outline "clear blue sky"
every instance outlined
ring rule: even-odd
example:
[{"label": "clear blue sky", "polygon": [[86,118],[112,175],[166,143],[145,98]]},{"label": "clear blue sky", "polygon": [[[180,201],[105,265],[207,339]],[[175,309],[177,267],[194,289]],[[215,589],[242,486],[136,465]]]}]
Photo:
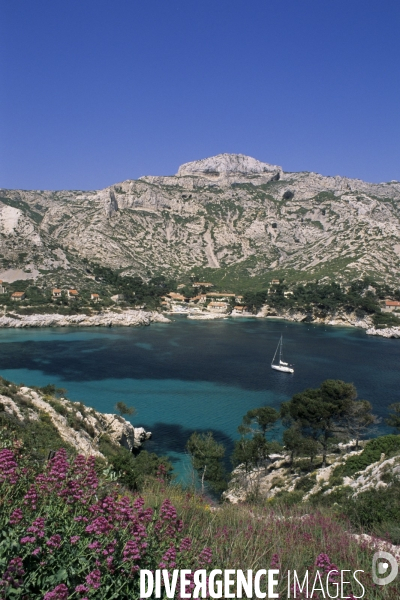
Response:
[{"label": "clear blue sky", "polygon": [[242,153],[280,166],[289,171],[309,170],[329,175],[344,175],[377,182],[400,178],[400,0],[0,0],[0,187],[31,189],[94,189],[146,174],[174,174],[180,164],[223,152]]}]

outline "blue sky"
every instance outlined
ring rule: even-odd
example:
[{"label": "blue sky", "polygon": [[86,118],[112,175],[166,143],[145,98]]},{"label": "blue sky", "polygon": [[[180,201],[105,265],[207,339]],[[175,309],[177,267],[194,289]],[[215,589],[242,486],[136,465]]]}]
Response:
[{"label": "blue sky", "polygon": [[394,0],[138,0],[0,0],[0,187],[30,189],[94,189],[146,174],[174,174],[180,164],[224,152],[243,153],[291,171],[308,170],[330,175],[344,175],[377,182],[400,178],[400,2]]}]

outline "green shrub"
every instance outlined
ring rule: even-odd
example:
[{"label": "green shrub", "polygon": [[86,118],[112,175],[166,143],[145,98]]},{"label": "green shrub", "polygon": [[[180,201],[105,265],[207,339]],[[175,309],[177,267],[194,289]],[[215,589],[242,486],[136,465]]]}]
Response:
[{"label": "green shrub", "polygon": [[295,486],[295,490],[299,490],[305,493],[308,492],[315,486],[316,482],[316,475],[314,474],[315,475],[311,475],[303,477],[302,477],[296,481]]},{"label": "green shrub", "polygon": [[64,416],[68,416],[68,411],[66,407],[60,402],[54,399],[49,399],[48,401],[49,403],[56,412]]},{"label": "green shrub", "polygon": [[363,451],[360,455],[349,457],[345,463],[336,467],[332,474],[332,478],[339,477],[353,476],[356,472],[365,470],[370,465],[375,462],[379,461],[382,453],[387,457],[400,451],[400,435],[386,435],[368,441]]},{"label": "green shrub", "polygon": [[143,450],[136,457],[126,448],[114,445],[106,435],[99,439],[99,449],[113,468],[117,476],[119,481],[131,490],[140,490],[147,478],[156,476],[159,469],[162,465],[164,471],[169,479],[173,468],[165,457],[160,457],[153,453]]},{"label": "green shrub", "polygon": [[359,494],[355,497],[349,499],[343,506],[344,511],[355,526],[365,527],[370,529],[374,526],[386,523],[398,524],[400,521],[400,483],[396,482],[386,488],[371,489],[365,492]]},{"label": "green shrub", "polygon": [[304,492],[297,490],[291,492],[287,491],[281,491],[277,493],[274,497],[268,500],[268,505],[284,507],[291,507],[299,504],[302,500]]}]

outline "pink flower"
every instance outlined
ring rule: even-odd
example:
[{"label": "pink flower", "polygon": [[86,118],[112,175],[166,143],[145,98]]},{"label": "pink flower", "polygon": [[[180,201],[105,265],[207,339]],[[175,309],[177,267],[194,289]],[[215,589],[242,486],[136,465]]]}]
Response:
[{"label": "pink flower", "polygon": [[164,568],[168,567],[171,568],[175,568],[176,566],[176,551],[175,547],[171,546],[165,553],[162,557],[162,561],[159,565],[160,568]]},{"label": "pink flower", "polygon": [[59,584],[51,591],[46,593],[43,600],[67,600],[68,598],[68,589],[65,584]]},{"label": "pink flower", "polygon": [[40,517],[36,519],[35,519],[31,526],[27,529],[27,532],[31,533],[35,533],[39,538],[43,538],[45,534],[44,532],[45,520],[45,519]]},{"label": "pink flower", "polygon": [[18,482],[18,477],[17,470],[18,466],[13,452],[8,449],[2,449],[0,452],[0,482],[5,482],[9,483],[13,485]]},{"label": "pink flower", "polygon": [[129,561],[132,560],[139,560],[141,557],[140,550],[138,544],[136,540],[129,540],[126,544],[124,549],[123,552],[123,562]]},{"label": "pink flower", "polygon": [[0,587],[6,587],[10,586],[14,588],[18,588],[22,585],[23,581],[23,576],[25,572],[23,568],[23,563],[21,557],[17,557],[10,560],[0,582]]},{"label": "pink flower", "polygon": [[280,565],[279,556],[278,554],[274,554],[272,557],[270,566],[271,566],[272,570],[273,569],[279,568]]},{"label": "pink flower", "polygon": [[75,587],[75,591],[78,593],[85,593],[90,590],[89,589],[88,587],[82,584],[79,585]]},{"label": "pink flower", "polygon": [[61,536],[57,534],[52,536],[51,536],[47,542],[46,543],[47,546],[53,548],[59,548],[61,544]]},{"label": "pink flower", "polygon": [[34,543],[36,541],[36,537],[33,537],[28,536],[21,538],[20,541],[21,544]]},{"label": "pink flower", "polygon": [[80,537],[79,535],[75,535],[75,536],[70,537],[70,543],[73,545],[77,543],[79,541]]},{"label": "pink flower", "polygon": [[11,513],[10,517],[9,524],[12,525],[18,524],[22,519],[23,518],[23,514],[21,509],[16,509]]},{"label": "pink flower", "polygon": [[212,562],[212,550],[208,547],[206,547],[200,552],[199,557],[199,565],[202,567]]},{"label": "pink flower", "polygon": [[61,583],[55,587],[54,590],[45,594],[43,600],[68,600],[68,590],[67,586],[63,583]]},{"label": "pink flower", "polygon": [[90,587],[94,589],[98,589],[100,587],[101,583],[101,574],[99,569],[97,569],[89,573],[86,577],[86,582],[89,586]]},{"label": "pink flower", "polygon": [[188,537],[184,538],[183,538],[180,545],[180,552],[190,551],[192,544],[192,540]]}]

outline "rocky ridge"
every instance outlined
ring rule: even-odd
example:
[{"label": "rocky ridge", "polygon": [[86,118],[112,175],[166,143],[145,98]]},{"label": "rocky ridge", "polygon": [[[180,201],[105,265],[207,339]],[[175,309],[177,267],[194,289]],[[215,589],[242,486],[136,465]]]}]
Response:
[{"label": "rocky ridge", "polygon": [[88,316],[83,314],[73,315],[51,314],[20,315],[14,314],[0,317],[0,327],[7,328],[59,327],[67,327],[71,326],[88,327],[100,326],[104,327],[127,326],[125,327],[148,326],[153,322],[166,323],[171,321],[163,315],[157,312],[148,312],[140,310],[126,310],[121,312],[105,311],[98,314]]},{"label": "rocky ridge", "polygon": [[[145,431],[143,427],[136,428],[128,421],[122,417],[115,414],[103,414],[91,408],[85,407],[79,402],[72,402],[64,398],[60,398],[56,401],[37,391],[24,386],[19,388],[18,393],[13,399],[0,393],[0,403],[4,411],[22,423],[38,420],[41,414],[47,415],[63,440],[72,446],[77,452],[86,456],[92,455],[104,459],[104,455],[100,451],[97,445],[102,435],[106,435],[114,444],[123,446],[131,452],[138,450],[146,440],[151,437],[151,433]],[[80,425],[77,429],[68,425],[68,416],[72,416]]]},{"label": "rocky ridge", "polygon": [[244,155],[222,154],[182,165],[174,176],[146,176],[136,180],[129,179],[100,191],[42,191],[0,190],[0,251],[3,268],[26,268],[40,279],[51,273],[59,279],[85,272],[81,261],[86,258],[130,274],[162,274],[176,277],[199,268],[226,269],[248,276],[297,271],[299,277],[335,277],[339,279],[353,278],[370,273],[389,282],[398,282],[400,262],[400,182],[374,184],[339,176],[329,177],[310,172],[291,173]]},{"label": "rocky ridge", "polygon": [[[311,475],[309,489],[303,493],[302,502],[306,502],[315,494],[331,495],[341,486],[346,486],[353,497],[372,489],[387,488],[391,483],[384,479],[389,473],[392,478],[400,478],[400,455],[389,458],[382,454],[380,460],[373,463],[364,470],[356,473],[351,477],[344,477],[340,485],[330,484],[330,478],[336,466],[343,465],[350,457],[362,454],[362,448],[356,451],[353,446],[355,442],[340,446],[343,452],[339,455],[330,455],[328,459],[330,463],[328,467],[316,469]],[[290,463],[290,455],[280,454],[270,455],[270,459],[265,465],[246,471],[242,464],[235,469],[228,490],[224,494],[225,499],[234,504],[245,502],[248,495],[256,490],[260,496],[267,499],[272,498],[281,492],[293,492],[301,488],[300,484],[305,478],[297,472]]]}]

